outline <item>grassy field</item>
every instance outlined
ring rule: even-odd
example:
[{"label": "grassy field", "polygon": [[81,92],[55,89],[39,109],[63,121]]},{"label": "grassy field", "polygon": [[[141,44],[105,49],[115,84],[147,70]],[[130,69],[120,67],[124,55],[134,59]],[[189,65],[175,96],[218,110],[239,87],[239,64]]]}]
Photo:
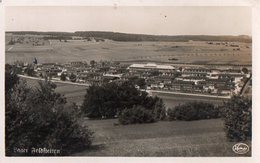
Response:
[{"label": "grassy field", "polygon": [[[67,100],[67,102],[71,103],[74,102],[79,105],[81,105],[83,101],[84,97],[85,93],[86,95],[86,91],[87,87],[86,86],[82,86],[67,84],[59,83],[55,83],[57,87],[56,87],[55,91],[65,96]],[[34,87],[38,85],[38,80],[29,79],[25,79],[29,86]]]},{"label": "grassy field", "polygon": [[[148,156],[152,157],[157,156],[220,156],[250,156],[250,152],[245,155],[241,155],[235,154],[232,150],[232,146],[237,142],[230,142],[226,139],[223,127],[223,121],[219,119],[192,121],[188,122],[184,121],[165,121],[149,124],[141,124],[124,126],[120,125],[113,125],[118,122],[116,118],[111,120],[85,120],[84,123],[89,126],[89,128],[95,132],[93,144],[92,148],[76,154],[76,156]],[[245,142],[250,145],[251,142]]]},{"label": "grassy field", "polygon": [[220,105],[223,104],[224,100],[225,99],[221,99],[210,97],[200,97],[196,96],[180,95],[175,95],[160,93],[152,93],[161,98],[162,98],[167,108],[168,107],[173,107],[183,103],[197,101],[208,102],[212,103],[216,105]]},{"label": "grassy field", "polygon": [[[86,119],[82,122],[87,125],[94,133],[93,145],[91,148],[75,154],[77,156],[152,156],[150,157],[157,156],[250,156],[250,153],[243,155],[237,155],[232,150],[232,146],[237,142],[230,142],[226,139],[223,127],[223,122],[221,119],[217,119],[194,121],[186,122],[188,121],[165,121],[149,124],[127,125],[128,126],[116,125],[119,121],[117,119],[107,120],[88,120]],[[63,93],[69,102],[75,102],[81,105],[85,94],[86,87],[66,84],[57,83],[56,92]],[[208,101],[218,104],[222,102],[222,100],[210,99],[209,98],[185,96],[167,95],[160,94],[160,96],[164,101],[167,107],[172,107],[181,103],[197,100],[209,102]],[[37,80],[26,79],[28,85],[33,87],[37,85]],[[251,142],[244,142],[250,146]]]},{"label": "grassy field", "polygon": [[[234,47],[222,45],[210,45],[205,42],[200,41],[186,42],[120,42],[108,40],[104,42],[76,41],[69,40],[68,42],[63,42],[51,40],[42,46],[33,46],[29,43],[25,44],[6,45],[6,62],[11,63],[18,60],[31,63],[34,57],[36,57],[40,63],[47,62],[55,62],[64,63],[70,61],[110,60],[129,61],[142,61],[161,62],[184,63],[209,64],[251,64],[251,43],[236,43],[240,45],[240,50],[233,51]],[[6,43],[10,39],[10,35],[6,37]],[[168,60],[173,58],[175,60]]]}]

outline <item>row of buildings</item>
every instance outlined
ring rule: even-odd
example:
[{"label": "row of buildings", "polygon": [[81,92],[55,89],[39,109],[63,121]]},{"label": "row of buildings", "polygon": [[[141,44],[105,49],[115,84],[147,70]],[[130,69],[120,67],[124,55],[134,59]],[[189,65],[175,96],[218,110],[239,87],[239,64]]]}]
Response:
[{"label": "row of buildings", "polygon": [[[234,68],[222,69],[199,67],[191,67],[187,66],[183,67],[176,67],[169,65],[144,64],[143,64],[134,64],[128,67],[130,69],[129,73],[146,79],[147,83],[147,89],[162,89],[172,91],[209,94],[224,95],[228,95],[235,94],[239,93],[244,84],[246,80],[250,75],[250,71]],[[156,75],[146,75],[151,74],[155,71],[160,72]]]},{"label": "row of buildings", "polygon": [[[178,66],[150,63],[144,63],[124,64],[116,62],[102,61],[98,62],[92,61],[89,63],[80,61],[78,62],[72,62],[64,64],[54,63],[35,64],[34,66],[35,76],[54,78],[58,80],[68,80],[74,82],[92,84],[100,84],[110,82],[123,82],[135,78],[141,79],[145,81],[145,89],[152,89],[169,91],[180,92],[184,92],[205,94],[228,95],[239,93],[246,80],[250,75],[250,70],[243,68],[224,68],[220,69],[205,67],[194,67],[186,65],[184,66]],[[136,85],[138,89],[141,86]]]}]

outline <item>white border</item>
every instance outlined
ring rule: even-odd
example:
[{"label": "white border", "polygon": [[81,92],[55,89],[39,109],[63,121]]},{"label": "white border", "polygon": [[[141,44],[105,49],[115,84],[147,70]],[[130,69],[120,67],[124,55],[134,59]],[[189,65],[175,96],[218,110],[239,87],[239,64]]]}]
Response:
[{"label": "white border", "polygon": [[[260,143],[258,138],[260,138],[260,132],[256,130],[260,125],[260,120],[256,117],[260,114],[260,109],[256,107],[260,106],[259,94],[260,86],[260,78],[259,69],[260,67],[257,63],[260,59],[260,0],[171,0],[101,0],[97,1],[93,0],[44,0],[39,1],[33,0],[3,0],[0,4],[0,64],[1,68],[0,75],[1,82],[0,87],[1,91],[0,98],[1,98],[0,103],[1,107],[0,114],[1,119],[0,128],[1,126],[0,135],[0,163],[22,162],[26,163],[33,162],[41,162],[39,163],[48,162],[62,163],[73,162],[79,163],[92,162],[100,163],[107,162],[136,162],[140,163],[147,162],[170,163],[180,162],[184,163],[197,162],[210,162],[217,163],[222,162],[251,163],[255,163],[260,162]],[[4,32],[4,6],[252,6],[252,20],[253,56],[253,95],[253,135],[252,148],[253,146],[252,157],[247,158],[243,157],[144,157],[140,158],[136,157],[5,157],[4,148],[4,68],[5,58],[4,51],[5,53],[4,39],[5,41]]]}]

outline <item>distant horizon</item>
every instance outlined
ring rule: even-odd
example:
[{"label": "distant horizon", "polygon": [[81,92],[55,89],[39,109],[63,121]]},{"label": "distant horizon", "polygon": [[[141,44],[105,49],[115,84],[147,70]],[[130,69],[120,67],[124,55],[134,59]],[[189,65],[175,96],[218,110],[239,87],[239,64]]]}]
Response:
[{"label": "distant horizon", "polygon": [[72,33],[70,34],[77,32],[98,32],[115,33],[127,34],[138,35],[143,35],[160,36],[247,36],[251,38],[253,37],[251,35],[243,34],[231,35],[233,34],[216,35],[218,34],[177,34],[173,35],[161,34],[154,34],[138,33],[123,32],[117,31],[87,31],[89,30],[82,31],[84,30],[76,31],[78,30],[74,31],[39,31],[35,30],[33,31],[29,30],[27,31],[21,30],[23,31],[5,31],[5,33],[9,33],[22,32],[26,33],[27,32],[36,32],[49,33],[47,32],[54,33]]}]

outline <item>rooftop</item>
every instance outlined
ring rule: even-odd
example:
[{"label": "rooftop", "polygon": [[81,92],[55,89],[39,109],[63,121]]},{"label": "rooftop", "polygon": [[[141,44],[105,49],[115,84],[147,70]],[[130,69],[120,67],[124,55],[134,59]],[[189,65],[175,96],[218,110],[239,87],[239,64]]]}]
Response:
[{"label": "rooftop", "polygon": [[152,69],[150,68],[155,69],[161,69],[170,70],[174,70],[175,68],[173,66],[169,65],[158,65],[154,63],[149,63],[145,64],[133,64],[128,67],[131,68],[137,68]]}]

